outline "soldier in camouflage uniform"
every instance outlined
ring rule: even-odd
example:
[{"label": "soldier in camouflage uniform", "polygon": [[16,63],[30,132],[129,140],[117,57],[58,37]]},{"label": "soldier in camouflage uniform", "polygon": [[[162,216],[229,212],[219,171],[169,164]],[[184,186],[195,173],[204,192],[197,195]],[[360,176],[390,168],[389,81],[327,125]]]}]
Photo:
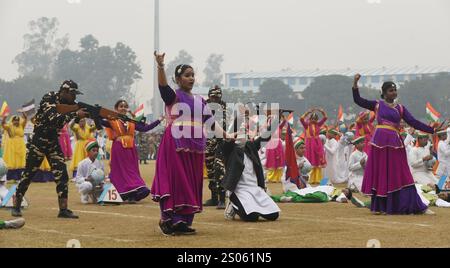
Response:
[{"label": "soldier in camouflage uniform", "polygon": [[139,155],[139,161],[141,165],[142,163],[143,161],[145,165],[146,164],[147,164],[150,148],[149,139],[149,135],[145,133],[138,133],[137,136],[137,143]]},{"label": "soldier in camouflage uniform", "polygon": [[[209,181],[209,188],[211,191],[211,199],[207,200],[204,204],[204,206],[217,206],[217,209],[225,209],[225,191],[221,185],[221,182],[224,176],[225,172],[224,157],[222,153],[222,149],[223,139],[215,138],[208,138],[206,145],[205,159],[207,172]],[[222,124],[223,129],[226,129],[226,104],[222,100],[222,92],[219,86],[215,86],[215,87],[209,90],[207,103],[210,104],[220,105],[221,109],[223,113]],[[214,109],[212,109],[214,113]]]},{"label": "soldier in camouflage uniform", "polygon": [[84,109],[66,114],[61,114],[56,111],[56,104],[74,104],[77,94],[82,94],[78,89],[78,85],[71,80],[65,80],[61,86],[58,92],[50,92],[44,95],[42,99],[38,110],[35,116],[35,125],[32,139],[28,143],[28,151],[26,161],[26,166],[17,189],[12,216],[19,217],[22,215],[21,210],[21,204],[24,196],[30,184],[32,179],[38,170],[45,156],[48,160],[55,178],[59,207],[58,218],[79,218],[72,211],[67,208],[68,192],[68,175],[64,156],[59,144],[58,133],[64,125],[76,117],[83,118],[89,115]]}]

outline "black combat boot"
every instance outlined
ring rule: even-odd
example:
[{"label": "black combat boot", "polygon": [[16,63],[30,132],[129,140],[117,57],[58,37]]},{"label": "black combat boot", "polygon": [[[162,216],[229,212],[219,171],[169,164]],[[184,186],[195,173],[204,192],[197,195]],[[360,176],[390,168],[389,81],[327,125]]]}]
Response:
[{"label": "black combat boot", "polygon": [[79,217],[77,215],[73,214],[73,212],[67,208],[67,198],[58,198],[59,206],[60,210],[58,216],[58,218],[63,218],[78,219]]},{"label": "black combat boot", "polygon": [[207,206],[217,206],[219,202],[218,201],[218,196],[217,192],[213,191],[211,191],[211,199],[208,200],[202,205]]},{"label": "black combat boot", "polygon": [[13,206],[11,213],[12,216],[15,217],[22,217],[21,208],[22,201],[23,199],[23,195],[18,193],[17,193],[14,199]]},{"label": "black combat boot", "polygon": [[216,208],[219,209],[225,209],[226,206],[225,201],[225,191],[221,191],[219,194],[219,201]]}]

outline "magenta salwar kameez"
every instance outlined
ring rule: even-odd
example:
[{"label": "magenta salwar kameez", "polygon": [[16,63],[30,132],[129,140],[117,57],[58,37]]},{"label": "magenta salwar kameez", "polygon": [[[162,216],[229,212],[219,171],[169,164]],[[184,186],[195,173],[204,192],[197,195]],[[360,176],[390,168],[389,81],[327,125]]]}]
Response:
[{"label": "magenta salwar kameez", "polygon": [[[161,95],[166,105],[166,117],[168,121],[157,155],[155,176],[151,190],[154,201],[159,202],[161,211],[161,220],[165,222],[169,221],[174,225],[181,222],[191,225],[195,214],[202,211],[203,167],[204,161],[204,153],[206,145],[206,138],[204,134],[203,125],[205,121],[209,117],[194,113],[194,110],[201,108],[200,112],[205,108],[206,102],[199,96],[189,94],[179,89],[174,91],[169,86],[160,88]],[[176,104],[182,104],[189,108],[192,115],[184,115],[178,116]],[[197,136],[186,137],[173,135],[183,130],[186,131],[192,135],[197,134]]]},{"label": "magenta salwar kameez", "polygon": [[370,143],[371,147],[364,173],[362,188],[363,193],[371,196],[371,211],[389,214],[415,214],[422,213],[428,208],[421,200],[416,190],[413,178],[408,165],[406,151],[399,132],[401,119],[416,129],[431,133],[435,132],[432,128],[420,122],[413,117],[405,107],[399,104],[394,108],[389,106],[383,100],[377,101],[371,101],[361,98],[357,89],[353,89],[353,96],[355,103],[362,107],[376,112],[376,118],[378,123]]}]

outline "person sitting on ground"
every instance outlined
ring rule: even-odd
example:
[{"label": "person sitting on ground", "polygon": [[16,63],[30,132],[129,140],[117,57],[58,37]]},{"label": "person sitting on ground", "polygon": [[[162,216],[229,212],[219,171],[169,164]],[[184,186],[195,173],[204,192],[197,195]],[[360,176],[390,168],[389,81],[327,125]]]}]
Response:
[{"label": "person sitting on ground", "polygon": [[366,136],[360,136],[352,141],[356,149],[355,151],[351,153],[348,166],[349,174],[348,187],[355,192],[360,192],[361,190],[363,180],[364,172],[368,156],[364,150],[365,146],[365,142]]},{"label": "person sitting on ground", "polygon": [[102,184],[103,184],[102,177],[104,178],[104,167],[102,162],[98,160],[99,146],[95,139],[91,139],[87,141],[85,148],[88,155],[88,157],[81,161],[78,165],[76,179],[76,185],[81,196],[81,202],[84,204],[88,204],[91,200],[92,204],[97,202],[97,197],[101,192],[103,187]]},{"label": "person sitting on ground", "polygon": [[[434,184],[431,183],[427,185],[419,184],[415,184],[416,189],[417,193],[421,200],[425,205],[430,206],[442,207],[446,208],[450,207],[450,192],[439,192],[438,187]],[[356,198],[353,198],[352,202],[355,206],[360,207],[370,208],[371,204],[370,200],[365,202],[360,201]],[[430,215],[434,215],[434,213]]]},{"label": "person sitting on ground", "polygon": [[412,147],[410,151],[408,156],[408,160],[412,170],[412,174],[415,182],[421,184],[436,184],[438,181],[434,175],[432,170],[436,160],[432,154],[431,149],[431,143],[429,143],[429,136],[427,133],[419,132],[417,136],[418,146],[416,147]]},{"label": "person sitting on ground", "polygon": [[265,181],[263,169],[258,153],[261,147],[261,142],[270,140],[270,134],[268,138],[257,137],[251,140],[247,136],[245,128],[241,128],[236,139],[228,139],[224,142],[223,147],[226,171],[222,184],[224,188],[229,194],[229,201],[225,210],[225,219],[234,219],[236,213],[243,221],[256,222],[261,217],[267,220],[273,221],[279,218],[280,209],[265,191]]},{"label": "person sitting on ground", "polygon": [[4,158],[0,158],[0,203],[1,203],[8,193],[8,190],[6,186],[7,180],[7,170],[8,172],[7,166],[3,159]]},{"label": "person sitting on ground", "polygon": [[[300,139],[299,139],[295,142],[294,146],[297,158],[297,160],[296,158],[299,173],[301,177],[302,182],[309,187],[310,185],[306,183],[309,179],[309,175],[312,169],[312,165],[304,155],[305,155],[305,144],[304,140]],[[297,189],[297,185],[289,180],[286,180],[286,176],[283,176],[282,182],[283,192],[287,192],[291,189]]]}]

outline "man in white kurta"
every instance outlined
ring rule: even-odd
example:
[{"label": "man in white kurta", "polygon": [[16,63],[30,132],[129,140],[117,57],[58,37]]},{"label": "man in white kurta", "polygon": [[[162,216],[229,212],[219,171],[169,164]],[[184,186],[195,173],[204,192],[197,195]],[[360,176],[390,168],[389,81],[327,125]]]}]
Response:
[{"label": "man in white kurta", "polygon": [[439,163],[438,169],[437,170],[437,174],[438,178],[440,178],[445,175],[445,176],[449,176],[450,174],[450,134],[449,136],[446,130],[442,130],[437,133],[440,140],[438,144],[438,148],[437,155]]},{"label": "man in white kurta", "polygon": [[362,191],[361,190],[363,179],[365,166],[368,156],[364,151],[365,141],[365,136],[360,136],[352,141],[356,149],[350,156],[348,169],[349,171],[349,175],[348,186],[350,189],[354,189],[358,191]]},{"label": "man in white kurta", "polygon": [[83,204],[87,204],[91,201],[93,203],[95,202],[95,198],[91,198],[89,201],[89,196],[94,193],[94,182],[90,176],[95,169],[99,169],[104,171],[104,166],[102,162],[97,159],[99,147],[98,143],[95,141],[89,141],[85,148],[88,153],[88,157],[81,161],[78,165],[77,170],[77,174],[75,179],[76,185],[81,196],[81,201]]},{"label": "man in white kurta", "polygon": [[[241,178],[238,183],[233,193],[236,195],[242,205],[245,212],[248,215],[252,213],[257,213],[262,215],[266,215],[278,212],[280,212],[279,208],[276,204],[264,190],[260,187],[258,185],[256,174],[254,170],[253,164],[249,157],[244,153],[244,169]],[[237,205],[234,209],[238,209]]]},{"label": "man in white kurta", "polygon": [[336,173],[337,165],[337,155],[338,143],[336,139],[335,139],[338,134],[337,130],[332,129],[328,131],[327,136],[327,140],[324,146],[326,157],[326,163],[327,161],[326,167],[324,170],[324,178],[328,178],[332,183],[342,183],[345,181],[339,181],[336,176],[337,172]]},{"label": "man in white kurta", "polygon": [[348,167],[349,161],[350,156],[354,148],[353,144],[351,142],[353,139],[354,135],[352,132],[348,132],[339,140],[338,144],[337,155],[336,180],[339,181],[344,182],[348,180],[349,175],[349,171]]},{"label": "man in white kurta", "polygon": [[408,161],[411,167],[412,176],[413,176],[415,183],[426,185],[429,184],[436,184],[438,181],[434,175],[432,171],[427,164],[427,162],[433,160],[434,157],[432,156],[430,151],[431,143],[429,142],[429,138],[428,134],[420,132],[418,135],[418,139],[419,147],[412,147],[409,153]]}]

